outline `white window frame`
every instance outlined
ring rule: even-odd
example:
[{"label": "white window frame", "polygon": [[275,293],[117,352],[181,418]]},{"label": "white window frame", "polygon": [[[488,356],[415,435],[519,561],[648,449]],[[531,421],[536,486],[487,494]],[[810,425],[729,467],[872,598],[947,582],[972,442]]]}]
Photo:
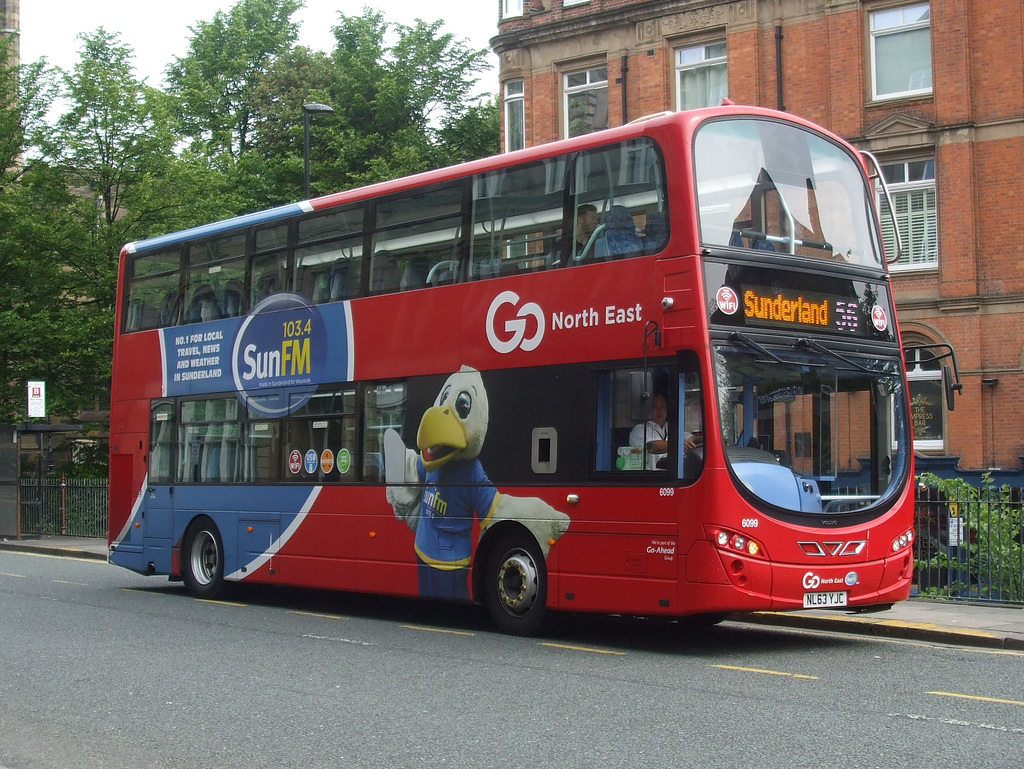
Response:
[{"label": "white window frame", "polygon": [[562,4],[563,8],[587,4],[591,1],[589,0],[563,0]]},{"label": "white window frame", "polygon": [[[698,106],[716,106],[721,103],[721,98],[728,98],[728,79],[726,41],[724,39],[694,46],[687,46],[676,48],[675,54],[676,110],[683,110],[687,108],[684,104],[684,89],[682,80],[685,73],[701,70],[709,74],[720,69],[725,70],[726,80],[725,93],[720,97],[711,95],[706,87]],[[716,55],[720,47],[722,55]]]},{"label": "white window frame", "polygon": [[[891,271],[898,272],[937,269],[939,256],[937,199],[935,162],[932,157],[881,163],[883,174],[888,169],[902,166],[901,181],[888,181],[889,193],[897,212],[896,219],[902,237],[904,253],[897,262],[890,265]],[[895,250],[895,240],[891,234],[886,238],[886,232],[892,225],[892,218],[878,188],[878,205],[887,255]],[[925,163],[925,178],[913,181],[904,181],[911,177],[910,165]],[[923,212],[916,216],[924,219],[923,224],[911,225],[912,211],[915,205],[920,206],[923,198]]]},{"label": "white window frame", "polygon": [[[933,65],[930,48],[930,3],[919,3],[902,7],[882,9],[870,12],[869,17],[871,84],[871,98],[876,101],[902,98],[931,94],[933,90]],[[905,90],[879,93],[879,66],[877,44],[880,39],[917,32],[923,29],[929,31],[929,64],[927,72],[921,72],[921,83],[919,87],[910,87]]]},{"label": "white window frame", "polygon": [[524,0],[503,0],[502,7],[502,19],[520,17],[524,15]]},{"label": "white window frame", "polygon": [[[581,134],[570,134],[570,110],[569,105],[570,97],[579,93],[605,91],[605,111],[608,111],[608,88],[609,84],[607,64],[602,64],[565,72],[563,76],[563,137],[567,138]],[[585,83],[575,86],[569,86],[569,78],[585,73]],[[597,79],[602,70],[604,74],[604,80]],[[603,126],[592,130],[601,130],[608,126]]]},{"label": "white window frame", "polygon": [[[518,78],[504,82],[504,91],[505,153],[525,148],[526,144],[525,129],[525,91],[523,79]],[[522,140],[522,146],[513,146],[511,140],[514,135],[518,135]],[[518,131],[512,132],[513,119],[516,123]]]}]

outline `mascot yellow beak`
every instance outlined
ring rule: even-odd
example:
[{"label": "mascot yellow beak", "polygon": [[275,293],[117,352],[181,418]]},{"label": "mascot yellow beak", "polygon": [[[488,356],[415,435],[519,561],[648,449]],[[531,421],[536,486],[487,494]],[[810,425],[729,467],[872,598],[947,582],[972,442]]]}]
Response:
[{"label": "mascot yellow beak", "polygon": [[451,460],[457,458],[460,452],[466,448],[468,444],[464,427],[450,405],[433,406],[424,413],[417,432],[417,447],[420,451],[424,466],[427,471],[434,471]]}]

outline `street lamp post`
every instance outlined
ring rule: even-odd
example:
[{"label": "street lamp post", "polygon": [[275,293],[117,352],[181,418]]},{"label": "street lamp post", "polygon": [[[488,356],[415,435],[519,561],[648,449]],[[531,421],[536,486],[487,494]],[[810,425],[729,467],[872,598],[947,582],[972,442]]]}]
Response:
[{"label": "street lamp post", "polygon": [[304,193],[307,200],[310,198],[310,117],[311,113],[334,113],[333,108],[328,105],[320,103],[306,103],[302,105],[303,113],[304,151]]}]

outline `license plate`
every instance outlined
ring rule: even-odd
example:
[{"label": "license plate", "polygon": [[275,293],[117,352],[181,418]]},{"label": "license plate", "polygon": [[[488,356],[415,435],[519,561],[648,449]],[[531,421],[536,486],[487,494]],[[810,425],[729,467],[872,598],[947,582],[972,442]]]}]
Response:
[{"label": "license plate", "polygon": [[828,592],[809,592],[804,594],[803,604],[805,608],[822,608],[841,607],[847,605],[847,592],[843,591],[832,591]]}]

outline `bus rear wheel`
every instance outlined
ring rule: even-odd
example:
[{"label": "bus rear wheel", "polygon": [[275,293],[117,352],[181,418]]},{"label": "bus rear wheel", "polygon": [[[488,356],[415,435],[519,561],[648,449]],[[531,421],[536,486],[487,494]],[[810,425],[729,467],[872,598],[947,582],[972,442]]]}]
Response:
[{"label": "bus rear wheel", "polygon": [[224,589],[224,555],[222,541],[216,524],[205,516],[195,520],[189,527],[184,538],[181,557],[182,565],[182,577],[187,589],[193,596],[201,598],[214,598],[222,594]]},{"label": "bus rear wheel", "polygon": [[484,602],[496,625],[501,631],[509,634],[526,636],[536,634],[543,624],[546,615],[547,585],[546,564],[538,546],[530,534],[522,532],[512,532],[502,536],[491,550],[485,567],[484,590]]}]

